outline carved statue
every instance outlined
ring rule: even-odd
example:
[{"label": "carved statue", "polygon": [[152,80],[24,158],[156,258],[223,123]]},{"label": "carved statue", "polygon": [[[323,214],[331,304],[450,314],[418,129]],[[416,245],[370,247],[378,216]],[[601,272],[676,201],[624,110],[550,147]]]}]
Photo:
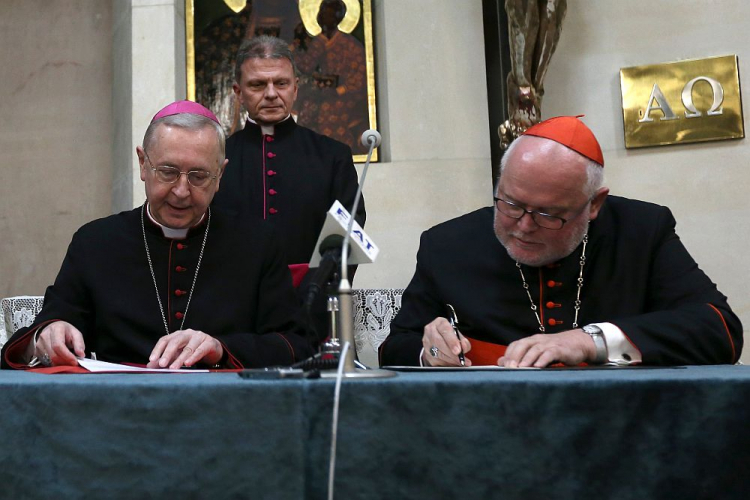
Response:
[{"label": "carved statue", "polygon": [[507,92],[509,119],[499,126],[498,132],[502,149],[506,149],[513,140],[529,127],[541,120],[541,103],[544,93],[543,81],[552,56],[558,43],[567,5],[567,0],[505,0],[505,8],[508,18],[511,67],[507,82]]}]

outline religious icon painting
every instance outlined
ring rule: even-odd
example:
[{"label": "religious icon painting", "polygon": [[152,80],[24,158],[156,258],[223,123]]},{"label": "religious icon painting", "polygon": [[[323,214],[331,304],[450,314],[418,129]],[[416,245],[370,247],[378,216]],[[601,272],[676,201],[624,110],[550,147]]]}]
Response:
[{"label": "religious icon painting", "polygon": [[[363,131],[377,128],[371,0],[186,0],[186,26],[187,88],[188,98],[206,106],[217,115],[229,134],[243,128],[247,115],[235,97],[232,87],[234,80],[234,60],[238,47],[244,39],[265,34],[279,37],[289,43],[299,72],[299,90],[292,114],[297,123],[349,145],[354,153],[354,162],[364,162],[368,150],[359,141]],[[377,162],[377,149],[371,158]]]}]

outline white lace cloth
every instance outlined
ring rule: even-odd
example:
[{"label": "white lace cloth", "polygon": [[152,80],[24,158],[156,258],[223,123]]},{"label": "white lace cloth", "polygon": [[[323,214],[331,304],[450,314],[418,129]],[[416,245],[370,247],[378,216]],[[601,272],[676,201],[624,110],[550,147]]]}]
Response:
[{"label": "white lace cloth", "polygon": [[18,296],[14,297],[3,298],[0,302],[0,348],[12,336],[14,332],[20,328],[32,325],[35,318],[42,307],[43,301],[43,296]]},{"label": "white lace cloth", "polygon": [[401,308],[401,300],[404,289],[398,288],[390,288],[388,289],[353,289],[354,319],[354,333],[357,352],[361,355],[365,352],[376,353],[379,346],[390,333],[390,323]]},{"label": "white lace cloth", "polygon": [[[354,316],[354,327],[355,341],[357,352],[361,353],[365,352],[376,353],[379,346],[389,334],[391,322],[401,307],[401,300],[403,289],[390,288],[392,289],[357,289],[353,290]],[[5,298],[0,301],[2,308],[0,312],[0,348],[19,328],[31,325],[43,305],[43,296],[18,296]]]}]

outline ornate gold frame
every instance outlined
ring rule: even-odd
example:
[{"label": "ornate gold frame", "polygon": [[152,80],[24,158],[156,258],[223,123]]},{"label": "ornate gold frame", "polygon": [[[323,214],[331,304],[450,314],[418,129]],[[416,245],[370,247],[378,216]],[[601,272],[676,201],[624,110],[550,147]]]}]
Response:
[{"label": "ornate gold frame", "polygon": [[[372,9],[371,0],[359,0],[359,5],[361,12],[365,45],[368,119],[369,117],[369,128],[377,130],[374,46],[372,30]],[[187,98],[194,101],[196,97],[195,62],[196,53],[195,40],[195,17],[194,0],[185,0],[186,58]],[[307,2],[300,1],[300,4],[308,4],[303,7],[308,10],[312,9],[317,10],[321,0],[312,0]],[[348,14],[340,26],[342,31],[355,29]],[[355,155],[353,157],[354,162],[364,162],[367,156],[363,154]],[[378,149],[376,148],[372,155],[372,161],[378,161]],[[304,18],[307,24],[311,18],[308,11]],[[229,5],[238,2],[234,1],[225,2]],[[352,0],[347,0],[348,5]]]}]

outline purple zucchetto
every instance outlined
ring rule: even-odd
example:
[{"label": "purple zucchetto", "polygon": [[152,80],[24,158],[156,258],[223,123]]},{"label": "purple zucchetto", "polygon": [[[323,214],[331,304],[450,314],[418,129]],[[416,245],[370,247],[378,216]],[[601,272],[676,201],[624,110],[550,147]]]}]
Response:
[{"label": "purple zucchetto", "polygon": [[151,121],[152,123],[157,120],[164,117],[174,115],[186,113],[201,115],[210,119],[220,125],[220,123],[215,114],[202,105],[192,101],[186,100],[182,100],[171,103],[163,108],[155,114]]}]

